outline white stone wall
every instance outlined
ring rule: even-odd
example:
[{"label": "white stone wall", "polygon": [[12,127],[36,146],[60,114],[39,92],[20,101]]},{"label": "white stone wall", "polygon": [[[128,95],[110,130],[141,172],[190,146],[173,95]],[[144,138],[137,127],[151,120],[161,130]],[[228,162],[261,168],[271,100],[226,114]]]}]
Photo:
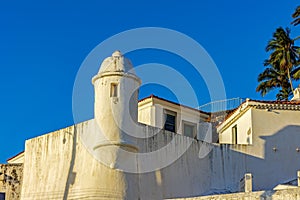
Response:
[{"label": "white stone wall", "polygon": [[152,111],[156,108],[150,104],[151,105],[148,105],[142,106],[138,108],[138,122],[149,125],[151,125],[155,124],[155,119],[153,115],[154,112]]},{"label": "white stone wall", "polygon": [[196,125],[197,131],[196,135],[200,138],[204,138],[204,136],[202,135],[200,123],[201,123],[206,120],[208,116],[205,114],[200,114],[200,112],[186,107],[167,102],[162,101],[164,100],[159,100],[159,103],[155,103],[155,99],[153,100],[147,100],[150,102],[143,105],[139,106],[138,111],[138,121],[141,123],[156,127],[163,129],[164,125],[164,110],[168,110],[176,113],[176,133],[184,135],[183,134],[183,122],[188,122]]},{"label": "white stone wall", "polygon": [[224,144],[232,144],[232,129],[235,125],[237,128],[237,144],[253,144],[252,139],[252,131],[253,127],[252,122],[252,109],[249,109],[240,117],[236,120],[234,120],[230,123],[228,123],[227,128],[223,131],[219,132],[219,143]]},{"label": "white stone wall", "polygon": [[[251,151],[252,155],[263,158],[265,157],[265,151],[260,150],[265,146],[266,138],[268,136],[274,136],[278,134],[286,135],[285,142],[281,145],[286,146],[284,145],[291,146],[295,153],[298,146],[300,149],[300,144],[293,136],[300,135],[299,129],[300,123],[300,110],[282,110],[270,109],[269,111],[265,109],[253,109],[253,145],[261,148],[254,148],[259,151]],[[272,145],[276,148],[276,143]],[[276,141],[279,142],[281,141]]]},{"label": "white stone wall", "polygon": [[[94,84],[95,92],[95,101],[94,108],[95,118],[103,133],[109,140],[118,142],[123,141],[129,142],[125,136],[127,135],[122,134],[120,130],[132,131],[133,127],[137,121],[138,117],[137,115],[138,111],[137,93],[136,89],[139,87],[139,83],[135,77],[133,76],[129,78],[122,74],[115,73],[119,74],[117,75],[110,73],[107,75],[95,80]],[[118,89],[118,93],[116,97],[110,97],[111,88],[111,84],[117,84]]]},{"label": "white stone wall", "polygon": [[[128,173],[121,173],[99,162],[85,147],[82,142],[83,137],[98,133],[93,119],[86,122],[26,141],[22,199],[74,199],[78,198],[103,199],[111,198],[116,199],[137,199],[136,193],[142,199],[157,199],[196,196],[224,192],[234,192],[239,191],[240,180],[244,177],[244,173],[251,173],[253,177],[253,190],[260,190],[271,189],[280,183],[296,178],[296,172],[299,168],[300,156],[296,149],[300,140],[300,127],[296,125],[285,126],[270,136],[257,137],[263,141],[260,151],[264,153],[264,159],[251,154],[257,147],[253,145],[244,145],[210,144],[179,135],[163,131],[159,132],[159,129],[143,125],[139,134],[147,139],[139,138],[137,142],[140,154],[137,155],[139,175]],[[274,144],[278,149],[275,153],[272,149]],[[113,185],[108,181],[102,181],[112,179]]]},{"label": "white stone wall", "polygon": [[[211,162],[209,156],[199,159],[198,156],[200,147],[208,145],[201,142],[197,142],[187,137],[177,136],[176,138],[171,132],[159,133],[152,137],[147,139],[142,139],[139,141],[140,153],[155,152],[150,159],[140,163],[141,174],[139,176],[139,184],[135,184],[137,174],[119,172],[101,163],[91,154],[87,150],[82,143],[81,136],[96,130],[93,126],[95,125],[94,119],[86,122],[57,131],[26,141],[24,172],[24,178],[21,199],[74,199],[78,198],[103,199],[111,198],[114,199],[138,199],[131,194],[139,194],[141,199],[159,199],[191,195],[198,195],[208,191],[210,187],[211,171]],[[176,159],[160,169],[156,170],[150,166],[154,171],[142,173],[143,168],[151,164],[155,167],[160,165],[160,163],[174,155]],[[142,134],[146,135],[148,131],[155,131],[158,129],[146,126]],[[121,185],[110,185],[109,178],[113,184],[117,182]],[[160,149],[170,143],[169,147],[162,150]],[[120,193],[119,188],[127,188]],[[124,187],[124,180],[127,185]],[[115,187],[115,191],[111,189]],[[116,180],[123,180],[119,182]]]},{"label": "white stone wall", "polygon": [[[161,195],[161,198],[170,198],[174,197],[199,195],[208,192],[210,189],[212,174],[211,167],[212,169],[212,164],[210,155],[211,145],[203,142],[194,140],[188,137],[178,135],[165,131],[163,131],[158,133],[153,137],[143,140],[139,140],[139,145],[141,152],[147,153],[147,152],[151,153],[143,163],[139,163],[141,171],[142,170],[150,165],[152,169],[163,166],[159,164],[167,163],[166,160],[170,160],[169,164],[152,172],[140,174],[140,185],[141,199],[160,199],[157,194]],[[200,150],[207,152],[203,157],[199,156]],[[154,129],[151,127],[147,127],[147,129]]]},{"label": "white stone wall", "polygon": [[279,191],[259,191],[255,192],[239,193],[226,194],[197,197],[185,198],[181,198],[171,199],[174,200],[298,200],[300,199],[299,195],[300,191],[300,187],[296,189],[287,189]]},{"label": "white stone wall", "polygon": [[95,130],[94,125],[94,120],[90,120],[74,126],[63,129],[26,141],[25,153],[24,174],[23,184],[21,196],[21,200],[46,199],[125,199],[137,199],[134,195],[139,190],[137,184],[131,182],[136,179],[134,174],[126,174],[111,168],[97,161],[87,150],[82,143],[80,137],[88,132]]},{"label": "white stone wall", "polygon": [[[299,169],[300,157],[300,112],[296,110],[268,109],[258,109],[252,107],[233,123],[227,123],[231,125],[224,131],[220,135],[220,141],[225,143],[226,139],[222,136],[230,136],[232,126],[238,124],[238,139],[241,133],[243,135],[247,135],[248,128],[252,124],[252,145],[234,145],[230,146],[234,153],[235,154],[246,155],[245,158],[241,158],[239,159],[241,163],[245,162],[245,172],[253,173],[253,186],[254,190],[258,190],[271,189],[280,183],[283,183],[295,178],[295,172]],[[228,137],[228,143],[232,139]],[[241,132],[239,127],[243,127]]]},{"label": "white stone wall", "polygon": [[295,173],[300,167],[300,152],[296,151],[298,147],[300,151],[300,112],[293,110],[276,110],[274,109],[269,111],[264,109],[253,109],[253,145],[248,151],[251,156],[249,156],[250,162],[254,164],[249,165],[249,170],[260,168],[256,176],[262,177],[265,173],[274,174],[267,179],[262,178],[258,180],[254,176],[254,186],[257,190],[266,188],[271,189],[277,185],[273,183],[281,183],[295,178]]}]

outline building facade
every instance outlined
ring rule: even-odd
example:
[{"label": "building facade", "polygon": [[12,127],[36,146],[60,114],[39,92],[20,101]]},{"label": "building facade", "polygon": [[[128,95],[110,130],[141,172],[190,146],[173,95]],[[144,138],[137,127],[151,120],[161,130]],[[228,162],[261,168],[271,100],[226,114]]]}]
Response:
[{"label": "building facade", "polygon": [[[197,197],[205,195],[240,192],[244,176],[251,177],[251,190],[270,190],[279,184],[296,178],[296,173],[299,168],[300,158],[300,103],[295,96],[292,102],[267,102],[248,100],[242,104],[228,115],[225,120],[214,129],[216,122],[212,119],[213,113],[207,113],[196,109],[181,105],[153,95],[139,101],[137,92],[141,82],[134,72],[131,62],[117,50],[111,56],[104,60],[99,71],[92,81],[95,88],[95,118],[84,122],[49,133],[26,141],[24,152],[8,160],[9,164],[3,166],[8,169],[0,171],[3,175],[1,195],[5,193],[6,199],[120,199],[159,199]],[[17,166],[17,176],[14,189],[8,185],[8,177]],[[218,134],[219,138],[218,142],[212,140],[214,134]],[[13,198],[10,194],[13,189],[16,193]]]}]

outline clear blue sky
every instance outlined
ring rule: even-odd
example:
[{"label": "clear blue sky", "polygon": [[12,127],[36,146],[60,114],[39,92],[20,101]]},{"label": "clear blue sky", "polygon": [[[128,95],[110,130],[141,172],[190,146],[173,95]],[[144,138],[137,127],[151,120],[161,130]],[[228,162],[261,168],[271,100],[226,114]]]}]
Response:
[{"label": "clear blue sky", "polygon": [[[148,26],[163,27],[179,31],[195,39],[205,48],[217,65],[224,81],[228,98],[237,97],[249,97],[255,99],[274,99],[274,93],[263,98],[255,92],[257,75],[263,70],[262,62],[267,56],[264,50],[267,43],[275,29],[280,26],[288,26],[291,21],[291,15],[299,2],[295,0],[284,1],[274,0],[251,0],[241,1],[237,0],[185,1],[166,0],[162,1],[54,1],[0,1],[0,57],[1,61],[0,86],[1,95],[0,102],[0,120],[1,128],[0,163],[24,149],[24,140],[65,127],[73,124],[72,109],[72,90],[76,74],[83,60],[92,49],[102,41],[115,34],[129,29]],[[168,53],[155,51],[129,53],[129,57],[135,65],[151,62],[157,62],[175,66],[184,63]],[[168,93],[164,93],[161,89],[153,87],[145,87],[141,92],[141,98],[152,93],[169,99]],[[199,95],[203,104],[209,101],[206,89],[202,79],[193,81],[199,82]],[[300,27],[293,29],[293,36],[300,35]]]}]

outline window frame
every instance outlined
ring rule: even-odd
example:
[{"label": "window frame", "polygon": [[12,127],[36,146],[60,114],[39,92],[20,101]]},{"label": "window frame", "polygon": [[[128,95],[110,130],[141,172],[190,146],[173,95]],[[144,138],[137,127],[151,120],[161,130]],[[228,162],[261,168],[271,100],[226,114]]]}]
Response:
[{"label": "window frame", "polygon": [[[163,117],[163,130],[165,130],[176,133],[177,129],[177,113],[174,111],[169,110],[165,109],[164,108]],[[166,129],[167,119],[167,115],[173,116],[174,118],[174,125],[170,124],[170,125],[174,126],[174,131]]]},{"label": "window frame", "polygon": [[116,82],[112,82],[110,85],[110,97],[114,97],[112,98],[117,97],[119,96],[119,84]]},{"label": "window frame", "polygon": [[238,136],[237,124],[233,126],[232,126],[231,130],[232,136],[232,144],[238,144],[238,140],[237,136]]},{"label": "window frame", "polygon": [[183,120],[182,121],[182,133],[184,136],[191,137],[187,135],[186,134],[184,130],[185,130],[185,125],[190,126],[194,127],[193,128],[193,136],[191,138],[197,139],[197,124],[195,123]]}]

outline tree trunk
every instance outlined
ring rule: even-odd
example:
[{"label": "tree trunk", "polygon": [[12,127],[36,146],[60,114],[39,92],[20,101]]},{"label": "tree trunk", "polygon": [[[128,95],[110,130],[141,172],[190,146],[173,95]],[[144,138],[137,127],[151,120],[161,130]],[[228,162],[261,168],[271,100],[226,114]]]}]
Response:
[{"label": "tree trunk", "polygon": [[290,73],[289,67],[287,70],[288,70],[288,77],[290,84],[291,89],[293,94],[294,94],[294,91],[291,78]]}]

